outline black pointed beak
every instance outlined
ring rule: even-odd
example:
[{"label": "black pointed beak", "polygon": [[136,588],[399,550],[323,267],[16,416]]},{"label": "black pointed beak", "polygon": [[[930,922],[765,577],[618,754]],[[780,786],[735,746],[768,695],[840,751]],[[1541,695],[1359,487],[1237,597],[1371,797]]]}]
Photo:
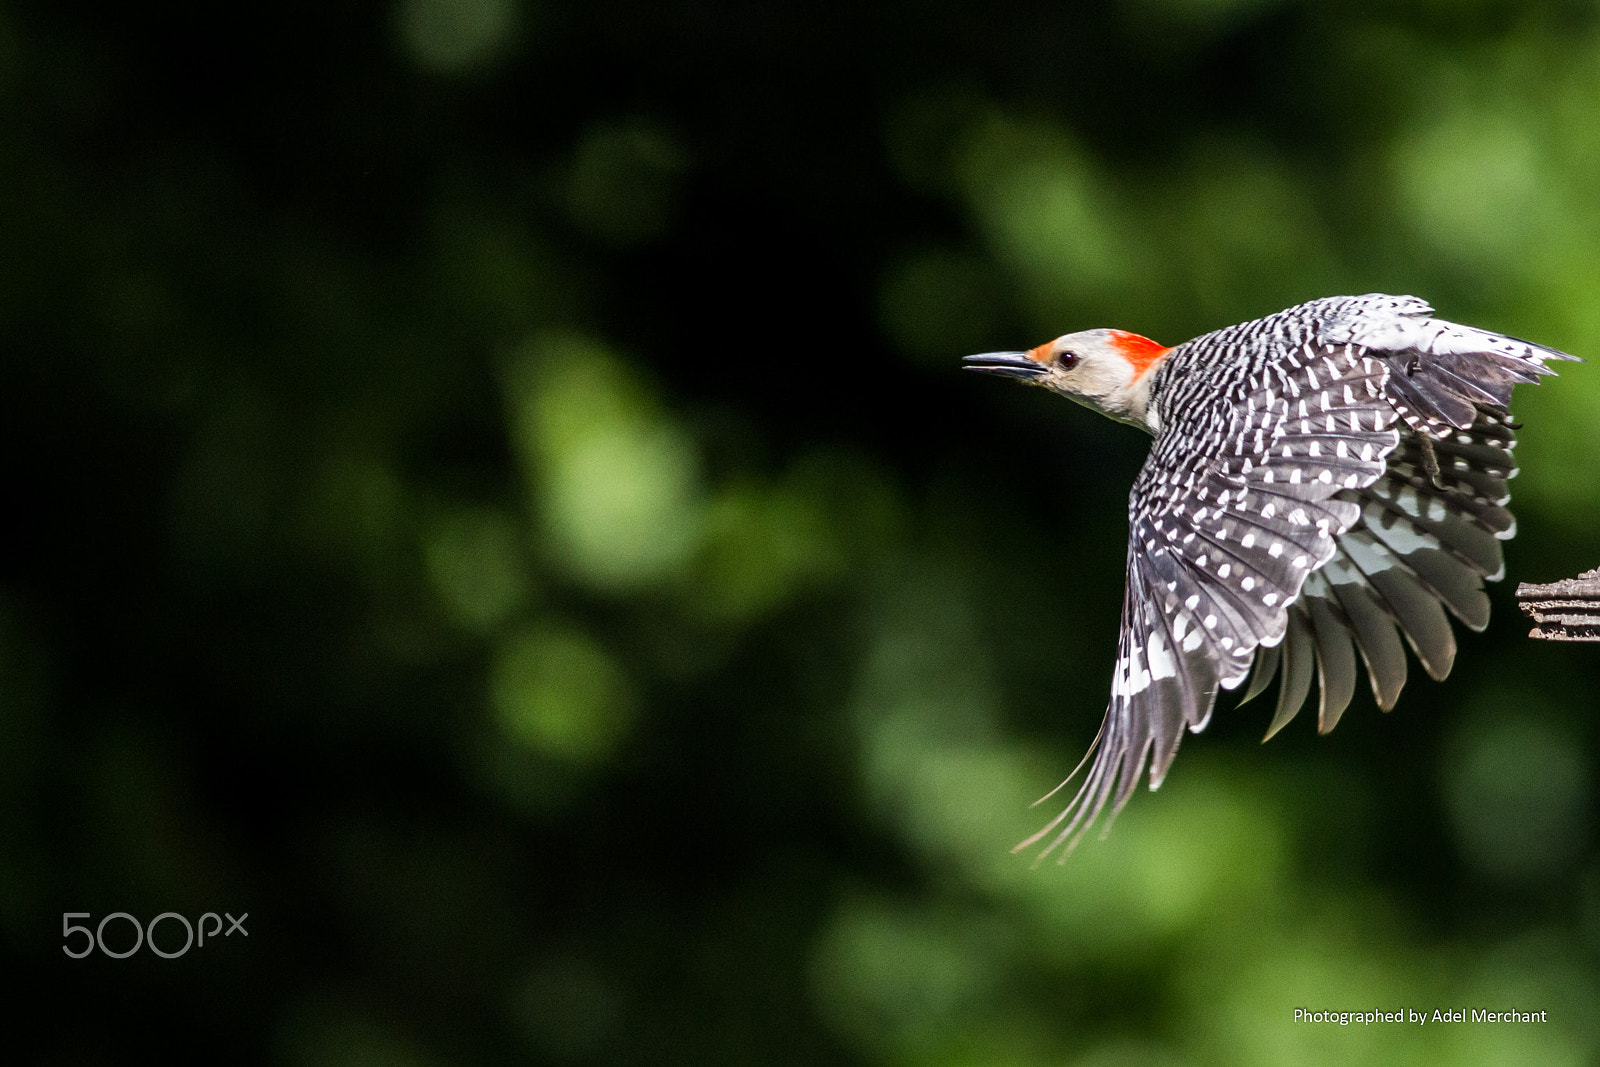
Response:
[{"label": "black pointed beak", "polygon": [[1032,382],[1044,375],[1048,368],[1032,359],[1026,352],[992,352],[966,356],[962,359],[966,369],[994,373]]}]

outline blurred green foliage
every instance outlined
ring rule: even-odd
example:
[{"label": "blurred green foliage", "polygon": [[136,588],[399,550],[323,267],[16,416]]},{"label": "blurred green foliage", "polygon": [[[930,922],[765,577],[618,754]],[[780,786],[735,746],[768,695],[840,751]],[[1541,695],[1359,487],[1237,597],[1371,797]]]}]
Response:
[{"label": "blurred green foliage", "polygon": [[[0,8],[0,317],[5,339],[0,399],[18,543],[0,585],[0,933],[16,975],[8,1059],[41,1062],[967,1064],[1588,1063],[1600,1055],[1600,853],[1596,848],[1597,664],[1592,649],[1530,644],[1507,591],[1600,564],[1600,381],[1591,362],[1518,396],[1521,524],[1488,634],[1468,635],[1448,683],[1414,679],[1392,717],[1362,698],[1329,739],[1298,721],[1264,749],[1265,708],[1224,705],[1167,780],[1058,868],[1009,853],[1062,799],[1028,808],[1074,764],[1104,712],[1123,570],[1125,494],[1146,445],[1137,435],[1040,394],[961,377],[956,357],[1104,324],[1174,341],[1315,296],[1373,290],[1422,294],[1445,315],[1600,357],[1600,9],[1581,3],[1156,0],[910,5],[394,0],[345,6],[13,4]],[[177,958],[64,958],[61,914],[249,912],[249,932]],[[1293,1011],[1463,1008],[1546,1010],[1542,1025],[1296,1023]]]}]

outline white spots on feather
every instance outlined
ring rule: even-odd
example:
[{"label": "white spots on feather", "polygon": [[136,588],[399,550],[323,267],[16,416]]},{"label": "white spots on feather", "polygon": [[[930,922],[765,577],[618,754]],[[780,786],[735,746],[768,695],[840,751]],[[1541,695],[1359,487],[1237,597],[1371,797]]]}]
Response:
[{"label": "white spots on feather", "polygon": [[1317,481],[1326,484],[1331,484],[1332,480],[1332,472],[1328,469],[1323,469],[1317,476]]},{"label": "white spots on feather", "polygon": [[1261,514],[1264,519],[1270,519],[1274,517],[1276,513],[1276,509],[1273,503],[1269,502],[1261,508]]},{"label": "white spots on feather", "polygon": [[1306,555],[1302,554],[1296,556],[1292,563],[1293,567],[1300,569],[1305,567],[1310,563],[1309,559]]},{"label": "white spots on feather", "polygon": [[1255,543],[1255,534],[1253,533],[1246,533],[1240,541],[1241,547],[1248,549],[1252,548]]},{"label": "white spots on feather", "polygon": [[1345,403],[1348,405],[1354,405],[1356,401],[1350,385],[1346,383],[1343,388]]},{"label": "white spots on feather", "polygon": [[1314,371],[1310,367],[1306,367],[1305,372],[1305,376],[1312,389],[1321,389],[1321,383]]},{"label": "white spots on feather", "polygon": [[1278,558],[1282,555],[1284,548],[1283,543],[1275,540],[1269,548],[1268,553],[1271,558]]},{"label": "white spots on feather", "polygon": [[1255,581],[1253,577],[1247,576],[1242,579],[1241,584],[1242,588],[1246,591],[1252,591],[1255,585]]},{"label": "white spots on feather", "polygon": [[1308,446],[1308,456],[1320,458],[1321,454],[1321,448],[1319,442],[1312,440]]},{"label": "white spots on feather", "polygon": [[1361,460],[1368,462],[1372,461],[1374,452],[1372,445],[1369,443],[1363,443],[1361,451]]},{"label": "white spots on feather", "polygon": [[1203,639],[1202,633],[1200,629],[1196,628],[1183,639],[1181,647],[1184,652],[1192,652],[1199,646]]},{"label": "white spots on feather", "polygon": [[1136,649],[1127,656],[1120,659],[1113,676],[1112,689],[1113,696],[1134,696],[1150,686],[1152,676],[1140,665],[1140,652]]},{"label": "white spots on feather", "polygon": [[1192,594],[1184,600],[1185,607],[1190,611],[1194,611],[1197,607],[1200,599],[1198,594]]},{"label": "white spots on feather", "polygon": [[1278,599],[1278,594],[1275,592],[1268,592],[1263,597],[1263,602],[1266,606],[1271,607],[1277,603]]},{"label": "white spots on feather", "polygon": [[[1327,414],[1325,421],[1325,428],[1328,433],[1332,433],[1336,432],[1335,417],[1331,414]],[[1354,421],[1354,416],[1352,416],[1352,420]]]},{"label": "white spots on feather", "polygon": [[1151,674],[1141,666],[1138,650],[1135,650],[1130,657],[1129,687],[1130,695],[1136,694],[1149,687],[1151,680]]},{"label": "white spots on feather", "polygon": [[1208,614],[1202,621],[1207,630],[1215,628],[1217,621],[1217,617],[1213,614]]},{"label": "white spots on feather", "polygon": [[1345,478],[1344,487],[1348,489],[1356,488],[1359,484],[1359,476],[1355,474],[1350,474]]},{"label": "white spots on feather", "polygon": [[1231,573],[1231,564],[1224,563],[1219,567],[1218,572],[1219,577],[1224,579],[1228,578]]},{"label": "white spots on feather", "polygon": [[1292,525],[1303,526],[1309,524],[1309,519],[1304,509],[1297,507],[1290,512],[1288,517],[1289,521]]},{"label": "white spots on feather", "polygon": [[[1349,417],[1350,427],[1353,432],[1359,433],[1361,429],[1358,411],[1352,411]],[[1378,429],[1378,418],[1375,414],[1374,419],[1374,429]],[[1329,422],[1332,430],[1332,418],[1330,417]]]},{"label": "white spots on feather", "polygon": [[1208,555],[1201,555],[1195,562],[1197,567],[1201,567],[1202,568],[1206,566],[1208,562]]},{"label": "white spots on feather", "polygon": [[1335,449],[1335,454],[1337,458],[1348,458],[1348,448],[1345,440],[1341,438],[1336,442]]},{"label": "white spots on feather", "polygon": [[1151,635],[1148,642],[1147,657],[1151,677],[1156,680],[1175,677],[1176,673],[1176,661],[1159,635]]},{"label": "white spots on feather", "polygon": [[1430,520],[1435,522],[1442,521],[1448,515],[1448,509],[1445,503],[1439,496],[1429,496],[1426,508],[1426,517]]},{"label": "white spots on feather", "polygon": [[1233,637],[1225,636],[1219,639],[1220,646],[1226,651],[1231,649],[1234,643]]}]

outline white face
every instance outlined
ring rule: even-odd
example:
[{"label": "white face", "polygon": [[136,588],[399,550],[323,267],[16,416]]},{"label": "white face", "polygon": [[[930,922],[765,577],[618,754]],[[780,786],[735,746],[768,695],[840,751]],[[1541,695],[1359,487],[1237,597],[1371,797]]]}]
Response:
[{"label": "white face", "polygon": [[1108,330],[1088,330],[1061,336],[1030,351],[1028,356],[1048,368],[1039,383],[1057,392],[1101,409],[1100,402],[1116,397],[1127,390],[1138,376],[1136,368],[1107,338]]},{"label": "white face", "polygon": [[1028,357],[1046,368],[1038,383],[1112,418],[1146,428],[1145,409],[1149,383],[1148,373],[1165,354],[1166,349],[1140,336],[1115,330],[1097,329],[1064,335],[1027,353]]}]

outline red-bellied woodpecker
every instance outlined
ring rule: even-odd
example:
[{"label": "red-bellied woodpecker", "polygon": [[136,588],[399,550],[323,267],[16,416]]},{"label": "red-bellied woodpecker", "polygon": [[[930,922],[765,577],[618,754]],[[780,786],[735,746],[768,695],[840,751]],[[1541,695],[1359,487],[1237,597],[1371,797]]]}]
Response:
[{"label": "red-bellied woodpecker", "polygon": [[1279,677],[1279,701],[1266,736],[1282,728],[1305,703],[1314,670],[1320,675],[1319,731],[1331,731],[1355,692],[1357,655],[1364,664],[1379,708],[1392,709],[1408,675],[1402,636],[1432,679],[1445,679],[1457,650],[1446,610],[1474,631],[1486,627],[1490,609],[1482,582],[1503,577],[1501,542],[1516,531],[1508,505],[1515,428],[1507,413],[1513,386],[1552,373],[1543,363],[1577,357],[1514,338],[1436,319],[1420,298],[1377,295],[1323,298],[1167,348],[1136,334],[1104,329],[1068,334],[1028,351],[966,356],[966,366],[1035,383],[1155,436],[1150,454],[1132,488],[1126,589],[1110,703],[1086,779],[1065,811],[1018,849],[1051,838],[1045,852],[1080,837],[1108,806],[1120,810],[1148,763],[1151,789],[1160,786],[1186,727],[1196,733],[1210,720],[1218,689],[1238,689],[1255,668],[1246,701]]}]

